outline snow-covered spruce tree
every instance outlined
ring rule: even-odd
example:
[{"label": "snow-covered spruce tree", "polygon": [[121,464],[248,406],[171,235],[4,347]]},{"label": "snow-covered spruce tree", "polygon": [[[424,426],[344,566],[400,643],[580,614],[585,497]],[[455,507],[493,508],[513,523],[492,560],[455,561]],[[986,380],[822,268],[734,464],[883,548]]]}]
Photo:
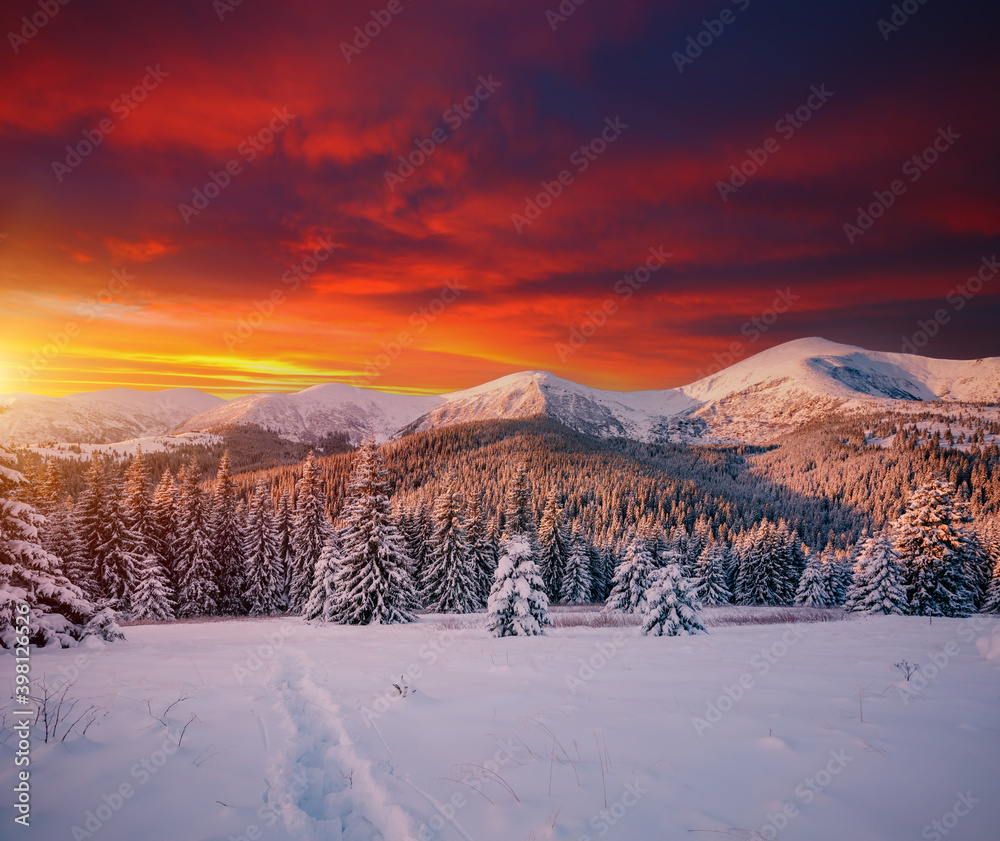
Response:
[{"label": "snow-covered spruce tree", "polygon": [[245,527],[243,531],[240,556],[245,564],[245,570],[242,576],[246,588],[240,599],[240,603],[245,605],[251,615],[269,615],[279,612],[282,585],[279,552],[279,540],[271,508],[270,494],[264,481],[260,479],[257,483],[247,511]]},{"label": "snow-covered spruce tree", "polygon": [[526,466],[522,463],[518,466],[513,483],[508,490],[505,501],[503,536],[512,536],[518,534],[529,536],[534,551],[534,538],[535,534],[534,517],[531,507],[531,499]]},{"label": "snow-covered spruce tree", "polygon": [[156,556],[150,552],[139,560],[138,583],[131,597],[130,618],[143,620],[172,621],[175,617],[173,603],[173,593],[168,581],[166,573]]},{"label": "snow-covered spruce tree", "polygon": [[75,521],[72,501],[68,496],[64,502],[53,507],[50,514],[46,515],[45,538],[43,545],[58,561],[58,568],[60,573],[85,593],[91,589],[89,569],[85,561],[83,546]]},{"label": "snow-covered spruce tree", "polygon": [[677,564],[669,564],[653,571],[641,606],[642,630],[643,634],[649,634],[674,636],[683,633],[692,634],[706,631],[699,618],[696,606],[696,599],[691,582],[683,576],[681,569]]},{"label": "snow-covered spruce tree", "polygon": [[827,567],[834,561],[826,557],[826,553],[813,552],[808,556],[807,563],[799,582],[794,601],[794,605],[813,607],[829,607],[832,603],[832,599],[829,589],[830,583]]},{"label": "snow-covered spruce tree", "polygon": [[728,548],[724,542],[709,539],[702,548],[695,566],[695,596],[700,603],[706,605],[730,604],[732,598],[726,582],[728,577],[730,561]]},{"label": "snow-covered spruce tree", "polygon": [[221,613],[227,615],[241,615],[249,608],[244,597],[248,589],[246,578],[247,566],[244,560],[242,526],[238,513],[238,500],[236,484],[231,475],[228,449],[221,458],[211,500],[211,509],[208,521],[209,538],[218,576],[216,583],[219,591],[218,606]]},{"label": "snow-covered spruce tree", "polygon": [[868,538],[864,543],[855,561],[853,582],[848,592],[845,610],[853,612],[895,614],[907,613],[907,604],[897,556],[889,535],[882,534]]},{"label": "snow-covered spruce tree", "polygon": [[562,514],[556,493],[553,489],[547,496],[538,530],[538,564],[551,602],[559,598],[560,590],[570,552],[569,544],[562,521]]},{"label": "snow-covered spruce tree", "polygon": [[410,576],[417,582],[424,582],[427,563],[427,557],[430,550],[430,522],[425,500],[421,498],[418,504],[399,518],[399,524],[408,556],[411,560]]},{"label": "snow-covered spruce tree", "polygon": [[356,452],[343,513],[343,559],[337,574],[337,610],[335,620],[342,624],[385,624],[413,621],[411,610],[417,599],[409,569],[411,561],[406,554],[404,542],[391,512],[389,481],[383,455],[372,436],[368,436]]},{"label": "snow-covered spruce tree", "polygon": [[629,545],[624,558],[615,570],[612,581],[612,588],[603,610],[606,614],[614,611],[631,614],[640,610],[653,572],[657,568],[657,564],[649,550],[648,541],[642,537],[635,537]]},{"label": "snow-covered spruce tree", "polygon": [[83,561],[75,582],[82,588],[85,595],[93,601],[102,597],[98,573],[101,565],[101,548],[107,541],[108,511],[111,507],[109,473],[104,456],[94,452],[85,480],[84,487],[74,511],[74,519],[82,545]]},{"label": "snow-covered spruce tree", "polygon": [[579,529],[579,522],[574,520],[569,545],[569,557],[567,561],[560,588],[559,600],[565,604],[584,604],[590,602],[593,588],[591,574],[591,560],[586,541]]},{"label": "snow-covered spruce tree", "polygon": [[95,578],[101,604],[107,606],[124,615],[129,615],[132,609],[131,600],[139,582],[140,568],[146,543],[141,533],[132,530],[127,520],[127,511],[121,500],[122,494],[117,486],[109,494],[113,502],[106,510],[104,528],[104,542],[98,549],[96,574]]},{"label": "snow-covered spruce tree", "polygon": [[445,484],[445,490],[436,498],[432,516],[433,532],[424,583],[424,604],[427,609],[444,613],[468,613],[478,609],[477,574],[469,548],[464,522],[461,500],[453,488],[454,477],[450,476]]},{"label": "snow-covered spruce tree", "polygon": [[303,465],[302,477],[296,485],[292,540],[294,550],[295,568],[291,577],[290,598],[290,609],[294,612],[301,612],[312,590],[312,577],[329,532],[329,525],[325,511],[325,496],[322,490],[320,473],[314,454],[311,450]]},{"label": "snow-covered spruce tree", "polygon": [[181,617],[218,614],[217,568],[212,556],[204,495],[199,486],[199,471],[194,457],[183,469],[178,499],[176,552],[178,581],[177,600],[178,606],[177,615]]},{"label": "snow-covered spruce tree", "polygon": [[487,605],[486,629],[495,637],[518,636],[532,636],[542,634],[544,626],[551,624],[548,614],[548,600],[540,573],[534,559],[534,550],[527,535],[515,534],[501,540],[499,561]]},{"label": "snow-covered spruce tree", "polygon": [[[688,577],[692,575],[697,555],[691,557],[690,535],[682,522],[671,529],[665,540],[665,547],[656,553],[660,566],[665,566],[679,558],[681,565],[681,572]],[[666,558],[667,552],[672,553],[670,559]]]},{"label": "snow-covered spruce tree", "polygon": [[466,524],[469,549],[476,578],[476,595],[477,607],[485,607],[491,589],[498,560],[498,548],[486,523],[482,507],[482,498],[480,492],[474,491],[469,497],[466,514]]},{"label": "snow-covered spruce tree", "polygon": [[339,535],[335,530],[331,530],[328,536],[313,576],[313,588],[303,612],[303,618],[308,621],[336,622],[339,609],[337,582],[338,571],[343,559],[343,552]]},{"label": "snow-covered spruce tree", "polygon": [[910,614],[932,616],[966,616],[973,607],[966,564],[971,552],[966,518],[955,501],[952,489],[944,480],[935,478],[922,485],[912,493],[905,512],[893,523],[894,544],[903,572],[903,582]]},{"label": "snow-covered spruce tree", "polygon": [[95,607],[80,590],[55,570],[57,560],[41,547],[37,533],[44,520],[29,505],[14,498],[25,481],[23,474],[13,468],[14,461],[6,447],[0,446],[0,648],[15,648],[17,643],[15,620],[22,605],[28,605],[30,620],[30,643],[39,646],[53,644],[68,647],[92,631],[106,639],[116,638],[117,629],[113,624],[105,634],[88,625],[95,615]]},{"label": "snow-covered spruce tree", "polygon": [[987,582],[980,609],[981,613],[1000,613],[1000,519],[995,518],[987,523],[981,536],[981,541],[991,573]]},{"label": "snow-covered spruce tree", "polygon": [[790,555],[788,539],[773,523],[765,519],[747,534],[739,558],[734,599],[740,605],[768,605],[789,604],[793,602],[799,577],[795,561]]},{"label": "snow-covered spruce tree", "polygon": [[598,547],[588,543],[588,552],[591,561],[592,579],[592,592],[591,596],[593,602],[603,602],[608,598],[611,589],[613,574],[618,562],[614,548],[610,546]]},{"label": "snow-covered spruce tree", "polygon": [[829,544],[823,553],[823,572],[825,579],[829,606],[841,605],[845,602],[852,579],[850,557],[850,553],[842,550],[838,551]]},{"label": "snow-covered spruce tree", "polygon": [[278,601],[280,611],[289,610],[291,589],[291,577],[296,567],[292,538],[293,526],[293,517],[291,504],[288,492],[283,492],[279,501],[276,517],[276,526],[278,537],[278,553],[280,573],[280,583]]},{"label": "snow-covered spruce tree", "polygon": [[173,476],[169,470],[165,470],[154,492],[151,511],[151,524],[150,533],[155,553],[163,565],[171,589],[176,594],[179,584],[177,565],[177,487]]}]

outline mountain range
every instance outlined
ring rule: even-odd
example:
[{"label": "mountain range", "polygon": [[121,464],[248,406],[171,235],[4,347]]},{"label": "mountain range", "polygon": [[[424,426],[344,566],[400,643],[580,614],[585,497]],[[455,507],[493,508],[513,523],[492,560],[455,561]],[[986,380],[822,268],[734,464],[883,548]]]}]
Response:
[{"label": "mountain range", "polygon": [[805,338],[775,346],[686,386],[662,390],[618,392],[593,389],[539,370],[515,373],[469,389],[434,396],[397,394],[335,383],[317,385],[295,393],[262,393],[226,400],[190,388],[148,392],[122,388],[57,397],[16,393],[0,395],[0,440],[21,445],[46,441],[105,443],[168,433],[216,431],[239,423],[267,428],[292,441],[309,442],[342,432],[355,444],[371,429],[381,441],[436,427],[472,421],[546,416],[574,430],[599,437],[623,437],[641,441],[713,442],[720,441],[761,442],[818,417],[859,408],[910,408],[925,402],[1000,403],[1000,356],[966,361],[936,359],[906,354],[871,351],[818,338]]}]

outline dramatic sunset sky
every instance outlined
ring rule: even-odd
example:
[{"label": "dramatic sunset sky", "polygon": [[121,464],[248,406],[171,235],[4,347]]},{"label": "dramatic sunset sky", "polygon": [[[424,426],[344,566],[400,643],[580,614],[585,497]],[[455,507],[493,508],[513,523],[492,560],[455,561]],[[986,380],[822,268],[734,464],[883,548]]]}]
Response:
[{"label": "dramatic sunset sky", "polygon": [[[70,0],[36,32],[30,18],[46,19],[38,0],[9,0],[0,15],[5,40],[0,56],[0,392],[66,393],[100,388],[192,386],[225,396],[339,380],[404,391],[439,391],[470,386],[519,369],[544,369],[588,385],[616,389],[664,388],[689,382],[711,366],[794,338],[812,335],[894,352],[941,308],[948,315],[922,352],[956,359],[1000,354],[1000,280],[990,278],[972,299],[948,295],[997,253],[1000,224],[997,26],[996,4],[928,0],[891,30],[892,3],[729,0],[678,3],[587,0],[557,20],[558,0],[345,0],[340,2],[187,0],[160,4]],[[905,188],[869,230],[850,239],[844,228],[896,180]],[[772,151],[756,173],[723,200],[717,183],[770,138]],[[654,248],[671,254],[627,300],[615,288]],[[564,171],[561,193],[527,225],[511,218]],[[675,55],[719,16],[721,33],[679,68]],[[411,173],[398,162],[436,131],[441,144]],[[829,93],[791,135],[783,116],[809,104],[812,88]],[[781,289],[793,300],[763,333],[749,320],[767,313]],[[376,28],[371,11],[391,22],[357,50],[355,27]],[[195,201],[213,174],[227,184],[200,210]],[[607,300],[617,309],[598,328],[586,319]],[[933,164],[903,167],[939,139]],[[80,159],[70,151],[89,136],[102,143]],[[478,91],[476,110],[465,118],[452,109]],[[593,334],[569,353],[572,329]],[[578,152],[604,131],[615,140]],[[317,249],[327,258],[304,272]]]}]

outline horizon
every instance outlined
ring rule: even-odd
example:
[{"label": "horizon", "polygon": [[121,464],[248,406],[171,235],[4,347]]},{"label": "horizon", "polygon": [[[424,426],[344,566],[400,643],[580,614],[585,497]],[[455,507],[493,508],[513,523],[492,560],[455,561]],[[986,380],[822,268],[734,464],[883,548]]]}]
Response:
[{"label": "horizon", "polygon": [[[636,389],[608,389],[566,377],[561,377],[553,372],[540,369],[522,369],[500,374],[490,379],[440,391],[396,390],[374,384],[354,383],[337,380],[322,380],[297,388],[293,387],[286,390],[255,390],[242,393],[230,392],[229,396],[195,386],[170,386],[163,388],[144,388],[132,386],[121,386],[56,393],[24,392],[0,392],[0,396],[6,397],[22,395],[48,397],[65,397],[123,390],[135,392],[158,393],[166,391],[189,390],[220,398],[228,402],[244,397],[272,394],[295,394],[315,387],[327,385],[341,385],[364,390],[403,396],[424,396],[443,395],[478,387],[509,377],[521,374],[547,374],[594,390],[628,393],[682,389],[706,378],[720,374],[740,363],[748,361],[768,351],[785,345],[812,340],[827,342],[832,341],[820,336],[803,336],[758,349],[752,354],[734,361],[731,365],[707,372],[701,377],[679,385]],[[910,354],[921,357],[947,362],[969,362],[999,357],[978,357],[971,359],[956,359]],[[851,347],[874,353],[897,353],[841,343],[833,343],[846,347]]]}]

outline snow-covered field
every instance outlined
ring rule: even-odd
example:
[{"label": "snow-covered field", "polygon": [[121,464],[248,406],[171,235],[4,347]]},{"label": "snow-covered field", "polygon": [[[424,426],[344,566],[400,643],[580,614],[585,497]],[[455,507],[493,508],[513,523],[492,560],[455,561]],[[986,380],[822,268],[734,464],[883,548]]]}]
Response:
[{"label": "snow-covered field", "polygon": [[50,443],[26,445],[28,449],[43,457],[72,458],[89,461],[95,453],[129,457],[135,456],[140,447],[144,453],[163,452],[190,445],[209,445],[221,443],[224,439],[220,436],[208,433],[196,433],[189,432],[173,435],[161,435],[144,437],[107,444],[66,444]]},{"label": "snow-covered field", "polygon": [[[457,628],[437,615],[411,625],[387,627],[308,626],[296,619],[225,621],[127,627],[128,643],[32,653],[32,676],[52,682],[72,678],[66,697],[79,701],[70,721],[93,705],[98,718],[84,736],[62,723],[53,742],[32,747],[30,830],[14,826],[5,800],[3,837],[55,839],[297,839],[477,839],[752,839],[997,839],[1000,822],[1000,628],[995,617],[960,620],[884,617],[832,622],[715,627],[696,637],[644,638],[635,627],[557,627],[544,637],[493,639],[476,627]],[[15,744],[8,705],[0,748],[0,789],[13,789]],[[905,659],[921,667],[908,683],[894,664]],[[13,660],[1,655],[0,672],[13,691]]]}]

